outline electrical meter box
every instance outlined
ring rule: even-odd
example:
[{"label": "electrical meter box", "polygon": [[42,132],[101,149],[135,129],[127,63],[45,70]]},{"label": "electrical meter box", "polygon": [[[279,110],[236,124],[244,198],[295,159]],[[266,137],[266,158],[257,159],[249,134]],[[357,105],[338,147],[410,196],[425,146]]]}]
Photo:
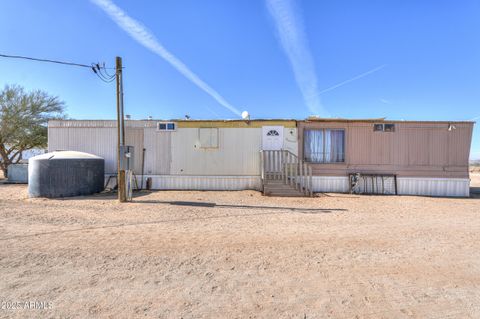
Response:
[{"label": "electrical meter box", "polygon": [[130,146],[124,145],[126,146],[120,146],[120,169],[123,170],[133,170],[134,166],[134,146]]}]

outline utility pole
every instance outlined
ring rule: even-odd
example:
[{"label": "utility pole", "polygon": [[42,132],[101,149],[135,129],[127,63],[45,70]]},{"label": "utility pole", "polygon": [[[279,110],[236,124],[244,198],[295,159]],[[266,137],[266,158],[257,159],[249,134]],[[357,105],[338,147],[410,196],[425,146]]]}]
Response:
[{"label": "utility pole", "polygon": [[126,190],[125,167],[120,166],[125,162],[120,158],[124,156],[123,151],[123,147],[125,144],[124,115],[123,96],[123,90],[122,67],[122,61],[121,57],[116,57],[116,78],[117,100],[117,165],[117,174],[118,194],[118,198],[119,202],[126,202]]}]

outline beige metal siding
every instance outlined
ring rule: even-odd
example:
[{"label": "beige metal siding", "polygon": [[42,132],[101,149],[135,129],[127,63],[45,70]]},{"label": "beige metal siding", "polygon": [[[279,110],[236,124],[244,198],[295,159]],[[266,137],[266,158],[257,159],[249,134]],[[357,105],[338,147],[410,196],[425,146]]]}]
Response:
[{"label": "beige metal siding", "polygon": [[183,128],[171,133],[171,152],[172,156],[170,173],[173,175],[260,175],[259,152],[261,148],[261,129],[253,128],[220,128],[218,134],[218,148],[212,149],[206,149],[200,148],[199,133],[199,128]]},{"label": "beige metal siding", "polygon": [[[105,161],[105,174],[111,174],[116,173],[117,167],[117,160],[116,156],[117,150],[117,131],[115,127],[92,127],[58,126],[48,127],[48,151],[63,150],[81,151],[102,157]],[[137,129],[127,128],[125,137],[127,145],[133,145],[135,148],[135,161],[134,172],[140,175],[143,143],[143,129]]]},{"label": "beige metal siding", "polygon": [[105,161],[105,173],[109,174],[116,172],[116,147],[117,135],[116,128],[103,128],[99,127],[95,128],[65,127],[48,127],[48,150],[49,152],[57,150],[68,150],[86,152],[102,157]]},{"label": "beige metal siding", "polygon": [[373,122],[348,122],[342,121],[314,122],[298,122],[299,142],[299,154],[303,157],[303,133],[304,129],[327,128],[338,128],[346,130],[346,154],[345,163],[331,164],[313,164],[314,175],[333,176],[343,176],[351,172],[363,172],[392,173],[407,177],[441,177],[468,178],[468,161],[473,123],[452,123],[456,128],[448,131],[449,122],[395,122],[395,132],[373,132]]},{"label": "beige metal siding", "polygon": [[138,175],[141,174],[142,160],[142,152],[144,145],[144,128],[135,128],[127,127],[125,131],[125,144],[130,146],[134,146],[134,170],[133,168],[134,173]]},{"label": "beige metal siding", "polygon": [[166,175],[170,174],[171,156],[171,137],[174,132],[162,132],[156,131],[156,128],[145,128],[144,133],[144,146],[146,150],[145,159],[145,174],[158,175]]},{"label": "beige metal siding", "polygon": [[175,190],[243,190],[247,189],[256,190],[261,190],[261,180],[260,176],[215,176],[197,175],[193,176],[189,175],[150,175],[152,176],[145,175],[144,178],[152,178],[152,189]]},{"label": "beige metal siding", "polygon": [[295,128],[289,128],[285,127],[283,137],[284,135],[284,143],[283,147],[286,151],[287,150],[296,155],[298,154],[298,138],[297,129]]},{"label": "beige metal siding", "polygon": [[[126,144],[135,146],[135,174],[141,174],[142,148],[146,148],[144,175],[203,175],[251,176],[260,175],[260,154],[262,138],[262,132],[261,125],[270,125],[269,121],[253,122],[247,125],[244,121],[230,122],[219,121],[213,122],[207,121],[203,122],[187,121],[182,122],[184,127],[177,127],[177,131],[169,132],[161,132],[156,130],[156,121],[126,121]],[[106,173],[116,173],[116,121],[99,121],[83,120],[81,121],[49,121],[49,150],[64,149],[83,151],[104,157],[106,161]],[[200,148],[199,129],[204,126],[212,128],[219,124],[218,133],[218,148]],[[296,128],[292,127],[292,121],[275,121],[276,124],[285,124],[284,133],[284,148],[289,150],[296,154],[298,149],[297,134]]]}]

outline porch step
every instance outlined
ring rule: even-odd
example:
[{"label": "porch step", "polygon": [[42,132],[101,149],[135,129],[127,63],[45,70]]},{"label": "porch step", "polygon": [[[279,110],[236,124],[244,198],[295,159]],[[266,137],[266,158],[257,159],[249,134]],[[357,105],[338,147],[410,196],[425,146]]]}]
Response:
[{"label": "porch step", "polygon": [[281,180],[266,180],[264,186],[264,195],[269,196],[293,197],[302,197],[307,196],[302,192],[294,188],[293,185],[286,184]]}]

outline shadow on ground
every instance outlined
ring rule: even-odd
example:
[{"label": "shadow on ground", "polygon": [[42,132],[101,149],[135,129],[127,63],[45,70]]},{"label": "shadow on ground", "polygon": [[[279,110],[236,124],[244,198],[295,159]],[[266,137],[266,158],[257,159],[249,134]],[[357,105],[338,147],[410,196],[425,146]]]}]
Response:
[{"label": "shadow on ground", "polygon": [[328,213],[336,211],[347,211],[347,209],[320,208],[299,208],[295,207],[273,206],[244,205],[222,204],[218,204],[211,202],[203,202],[181,201],[170,201],[148,200],[135,200],[134,203],[162,204],[166,204],[178,206],[202,207],[215,208],[227,208],[250,209],[256,209],[277,210],[281,210],[297,212],[304,213]]}]

